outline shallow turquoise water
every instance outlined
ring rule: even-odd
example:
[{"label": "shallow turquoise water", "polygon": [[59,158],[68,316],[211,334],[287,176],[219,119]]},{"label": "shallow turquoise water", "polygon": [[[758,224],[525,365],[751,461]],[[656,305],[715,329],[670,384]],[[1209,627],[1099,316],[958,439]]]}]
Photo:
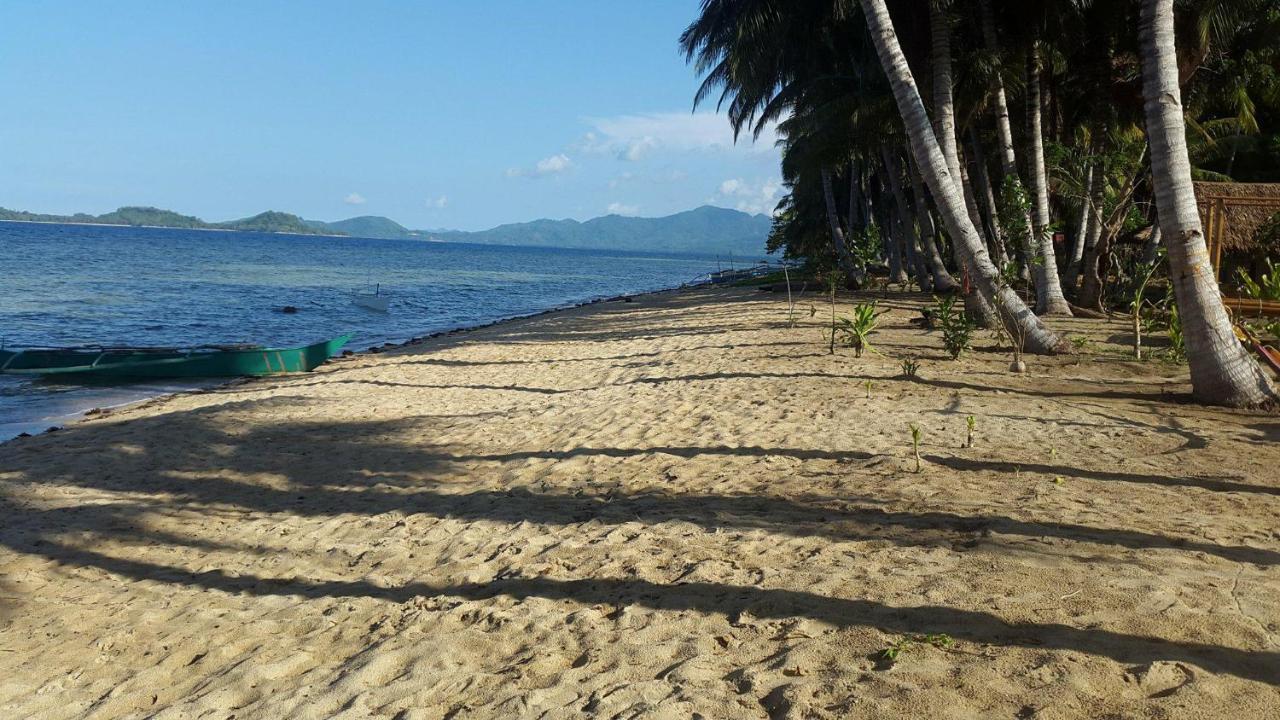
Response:
[{"label": "shallow turquoise water", "polygon": [[[351,332],[355,349],[606,297],[677,286],[717,267],[714,257],[433,243],[417,241],[0,222],[0,340],[9,346],[103,344],[162,345],[245,342],[291,346]],[[19,432],[40,430],[86,408],[124,402],[184,387],[170,383],[148,383],[108,388],[59,385],[0,376],[0,441]],[[389,314],[369,312],[350,303],[351,291],[370,289],[375,282],[393,297]],[[285,305],[298,307],[296,315],[280,312]]]}]

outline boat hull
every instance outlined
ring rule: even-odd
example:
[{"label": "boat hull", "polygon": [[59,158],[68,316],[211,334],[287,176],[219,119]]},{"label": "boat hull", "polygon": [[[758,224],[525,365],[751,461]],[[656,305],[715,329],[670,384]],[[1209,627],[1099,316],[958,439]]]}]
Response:
[{"label": "boat hull", "polygon": [[311,371],[338,352],[351,336],[345,335],[334,339],[297,348],[263,348],[227,350],[142,352],[125,350],[48,350],[0,351],[0,374],[76,378],[183,378],[261,376]]}]

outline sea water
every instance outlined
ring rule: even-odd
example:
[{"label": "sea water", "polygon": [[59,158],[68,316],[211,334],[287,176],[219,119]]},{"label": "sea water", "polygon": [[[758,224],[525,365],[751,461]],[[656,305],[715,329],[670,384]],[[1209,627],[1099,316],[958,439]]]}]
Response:
[{"label": "sea water", "polygon": [[[126,227],[0,222],[0,341],[6,346],[141,345],[165,347],[237,342],[290,347],[353,332],[350,348],[359,349],[602,298],[679,286],[717,267],[715,257],[317,236]],[[87,409],[120,404],[202,384],[175,381],[99,384],[68,384],[0,375],[0,440],[57,425]],[[372,292],[375,284],[392,297],[389,313],[372,312],[351,303],[351,292]]]}]

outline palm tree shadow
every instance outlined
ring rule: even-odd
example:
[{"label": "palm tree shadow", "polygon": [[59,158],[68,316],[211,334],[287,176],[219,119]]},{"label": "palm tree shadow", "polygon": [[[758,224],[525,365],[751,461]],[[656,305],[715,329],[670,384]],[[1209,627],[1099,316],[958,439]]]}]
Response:
[{"label": "palm tree shadow", "polygon": [[98,568],[129,579],[170,583],[239,595],[300,597],[304,599],[361,597],[403,603],[419,598],[444,597],[481,601],[504,595],[521,601],[533,598],[568,601],[581,605],[637,606],[668,612],[690,611],[732,617],[744,614],[766,619],[812,618],[839,627],[874,627],[889,633],[942,633],[984,644],[1078,651],[1106,657],[1126,664],[1144,664],[1166,659],[1192,663],[1209,671],[1280,686],[1280,652],[1257,652],[1200,643],[1172,642],[1163,639],[1050,623],[1010,623],[990,613],[939,606],[898,607],[859,598],[830,597],[805,591],[697,582],[659,584],[637,579],[597,578],[568,580],[545,578],[508,577],[487,582],[444,585],[413,583],[397,586],[378,585],[367,580],[333,581],[262,577],[212,570],[194,573],[141,561],[110,556],[91,550],[53,544],[48,554],[62,563]]}]

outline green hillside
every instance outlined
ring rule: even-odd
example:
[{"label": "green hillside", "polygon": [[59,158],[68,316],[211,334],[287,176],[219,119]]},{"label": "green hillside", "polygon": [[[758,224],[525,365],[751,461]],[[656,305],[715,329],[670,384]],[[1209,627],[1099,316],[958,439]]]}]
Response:
[{"label": "green hillside", "polygon": [[680,253],[731,254],[754,257],[765,255],[765,241],[772,222],[766,215],[752,215],[731,209],[703,206],[696,209],[658,218],[647,218],[610,215],[582,222],[571,220],[543,220],[499,226],[490,230],[475,232],[424,233],[428,240],[526,246],[654,251]]}]

